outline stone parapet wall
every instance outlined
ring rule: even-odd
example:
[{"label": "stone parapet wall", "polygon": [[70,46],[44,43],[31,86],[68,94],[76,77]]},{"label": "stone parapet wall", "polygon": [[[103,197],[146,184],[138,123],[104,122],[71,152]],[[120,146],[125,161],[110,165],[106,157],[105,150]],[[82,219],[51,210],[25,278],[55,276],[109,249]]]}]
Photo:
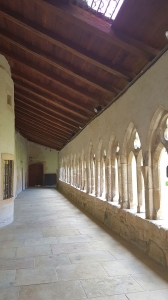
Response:
[{"label": "stone parapet wall", "polygon": [[59,180],[58,190],[62,193],[76,204],[83,208],[99,220],[105,225],[110,228],[115,232],[126,240],[137,246],[141,250],[146,253],[155,261],[164,267],[168,269],[168,229],[161,226],[156,223],[159,221],[153,221],[144,219],[142,214],[133,214],[130,210],[126,209],[122,209],[118,206],[111,202],[108,202],[100,199],[81,191],[66,183]]}]

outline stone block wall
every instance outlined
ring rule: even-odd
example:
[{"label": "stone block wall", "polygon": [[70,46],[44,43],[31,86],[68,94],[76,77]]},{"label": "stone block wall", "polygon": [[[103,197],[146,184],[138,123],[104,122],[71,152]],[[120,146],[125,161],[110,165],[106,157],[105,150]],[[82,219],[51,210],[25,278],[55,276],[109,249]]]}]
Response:
[{"label": "stone block wall", "polygon": [[69,199],[76,204],[84,209],[99,220],[105,225],[110,228],[115,232],[126,240],[138,247],[142,251],[149,255],[152,259],[161,265],[165,268],[168,268],[168,229],[158,225],[158,221],[154,221],[145,219],[144,218],[143,214],[136,214],[127,209],[121,209],[119,205],[115,205],[113,202],[108,202],[81,191],[64,182],[60,181],[59,182],[58,190],[62,193]]}]

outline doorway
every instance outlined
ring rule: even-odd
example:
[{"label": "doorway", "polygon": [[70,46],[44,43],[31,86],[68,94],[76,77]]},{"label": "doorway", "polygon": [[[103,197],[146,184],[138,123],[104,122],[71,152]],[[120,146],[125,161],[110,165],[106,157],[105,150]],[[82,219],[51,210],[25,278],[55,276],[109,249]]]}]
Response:
[{"label": "doorway", "polygon": [[35,186],[42,186],[43,184],[43,164],[41,163],[37,163],[29,165],[29,185],[30,187]]}]

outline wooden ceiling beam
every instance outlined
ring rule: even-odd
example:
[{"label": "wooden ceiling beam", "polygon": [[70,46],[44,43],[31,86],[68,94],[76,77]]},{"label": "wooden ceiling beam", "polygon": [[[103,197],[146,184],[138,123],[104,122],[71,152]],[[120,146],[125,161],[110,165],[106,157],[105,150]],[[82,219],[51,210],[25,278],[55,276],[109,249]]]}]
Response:
[{"label": "wooden ceiling beam", "polygon": [[[64,49],[88,62],[95,66],[100,68],[106,71],[107,72],[118,76],[120,73],[122,77],[123,76],[124,72],[126,77],[130,77],[130,76],[129,72],[113,64],[108,60],[97,55],[79,46],[74,43],[67,41],[65,38],[61,37],[54,33],[24,18],[16,13],[10,11],[5,9],[1,6],[0,7],[0,14],[16,24],[27,30],[28,30],[44,39],[61,48]],[[125,47],[130,49],[130,47],[127,43],[123,43],[115,37],[114,45],[115,44],[120,47],[125,49]],[[152,55],[147,55],[146,52],[141,52],[139,53],[149,59]],[[101,35],[101,37],[105,37],[103,36],[101,31],[96,32],[97,35]],[[112,42],[113,44],[113,39],[110,35],[108,41]],[[135,54],[135,47],[133,47],[132,53]],[[91,27],[92,31],[94,31],[94,26],[93,28]],[[82,25],[84,25],[83,23],[82,21]],[[116,91],[117,93],[117,89],[115,89]],[[80,22],[80,20],[77,21]],[[138,48],[137,51],[139,50]]]},{"label": "wooden ceiling beam", "polygon": [[[58,115],[61,116],[61,114],[55,114],[57,113],[52,114],[52,116],[49,112],[51,111],[53,113],[53,110],[48,108],[47,108],[36,101],[25,96],[20,93],[16,92],[15,93],[15,100],[21,102],[25,105],[32,108],[33,109],[41,114],[41,113],[48,117],[49,119],[52,118],[69,126],[77,129],[80,125],[81,127],[81,123],[80,121],[78,122],[74,119],[75,120],[71,120],[71,118],[67,118],[67,122],[65,116],[64,119],[58,117]],[[69,119],[72,122],[68,122]],[[34,103],[36,106],[33,105]],[[31,104],[29,103],[32,103],[32,106]],[[26,103],[25,101],[26,99]],[[45,112],[44,110],[45,108]]]},{"label": "wooden ceiling beam", "polygon": [[38,0],[34,0],[35,4],[36,3],[47,12],[53,14],[62,18],[76,25],[77,26],[89,31],[94,34],[115,45],[135,55],[143,57],[147,59],[151,59],[160,53],[160,51],[132,38],[132,41],[126,39],[122,40],[119,36],[116,35],[112,25],[109,23],[82,9],[74,5],[66,5],[60,1],[50,0],[44,1]]},{"label": "wooden ceiling beam", "polygon": [[[76,124],[81,126],[81,120],[76,118],[74,118],[70,116],[65,115],[63,112],[58,111],[56,107],[50,107],[46,104],[42,102],[42,101],[38,99],[33,96],[23,93],[23,91],[18,91],[16,88],[15,91],[15,95],[16,95],[22,98],[19,99],[25,99],[29,104],[29,102],[35,104],[37,106],[42,108],[44,112],[51,113],[51,116],[56,117],[61,117],[61,119],[64,123],[65,122],[69,121],[73,123],[66,123],[69,124]],[[86,118],[82,118],[86,120],[85,122],[89,120],[87,117]]]},{"label": "wooden ceiling beam", "polygon": [[43,141],[30,137],[24,133],[23,132],[22,133],[20,129],[16,128],[17,133],[18,132],[25,138],[29,141],[35,143],[46,147],[49,148],[53,149],[58,151],[61,150],[62,147],[60,145],[59,148],[57,144],[57,146],[55,145],[54,147],[53,143],[51,146],[49,143],[46,143]]},{"label": "wooden ceiling beam", "polygon": [[12,76],[16,83],[16,78],[18,81],[20,80],[24,81],[26,84],[31,86],[30,88],[32,89],[32,86],[37,89],[42,91],[45,93],[46,93],[55,98],[58,98],[57,102],[64,107],[68,107],[69,109],[73,109],[77,108],[79,113],[81,110],[81,114],[84,114],[88,115],[90,114],[90,110],[93,109],[93,106],[90,106],[88,103],[87,107],[82,106],[75,102],[73,97],[69,95],[59,91],[55,89],[50,86],[43,84],[40,81],[36,80],[35,80],[20,72],[16,70],[12,69]]},{"label": "wooden ceiling beam", "polygon": [[[2,47],[0,47],[0,53],[10,60],[11,60],[17,64],[22,65],[24,68],[29,69],[34,72],[43,77],[61,86],[66,90],[68,89],[70,92],[79,94],[82,97],[89,98],[90,102],[96,105],[98,104],[96,103],[102,103],[103,99],[103,97],[101,97],[93,93],[87,91],[83,88],[75,85],[74,83],[60,77],[54,73],[47,70],[41,68],[30,61],[26,59],[25,59],[18,55],[13,53]],[[107,95],[104,97],[107,98]],[[109,98],[111,97],[112,98],[110,95]]]},{"label": "wooden ceiling beam", "polygon": [[57,150],[57,151],[61,149],[62,147],[62,145],[58,144],[54,144],[44,140],[44,139],[37,137],[36,137],[29,133],[26,133],[17,128],[16,128],[19,132],[22,135],[31,142],[33,142],[37,144],[43,145],[43,146]]},{"label": "wooden ceiling beam", "polygon": [[27,117],[33,120],[34,121],[36,121],[43,125],[45,127],[51,126],[51,128],[57,128],[60,133],[63,134],[65,133],[70,134],[72,133],[72,129],[71,129],[68,127],[66,127],[59,124],[61,123],[56,122],[51,121],[53,120],[49,120],[42,116],[38,114],[33,111],[29,111],[26,109],[22,107],[20,107],[17,103],[15,106],[15,110],[16,118],[18,115],[22,116]]},{"label": "wooden ceiling beam", "polygon": [[54,107],[52,108],[55,109],[60,108],[64,110],[72,115],[74,115],[81,118],[81,119],[88,120],[88,116],[87,116],[83,113],[79,113],[72,108],[67,107],[67,105],[62,105],[61,102],[60,102],[55,99],[52,100],[50,96],[48,94],[48,97],[44,95],[45,94],[39,91],[38,91],[32,87],[29,87],[21,82],[17,80],[15,80],[15,91],[19,92],[18,91],[18,89],[30,94],[36,97],[41,98],[39,99],[46,101],[44,102],[50,104]]},{"label": "wooden ceiling beam", "polygon": [[[1,37],[16,46],[30,54],[35,57],[48,64],[57,68],[71,76],[72,76],[76,79],[86,83],[87,84],[92,87],[102,91],[102,92],[107,93],[112,96],[116,95],[116,90],[119,92],[118,90],[113,89],[112,85],[110,84],[103,83],[103,82],[88,74],[86,74],[82,71],[78,69],[67,63],[63,62],[52,56],[36,48],[31,45],[26,43],[15,37],[11,34],[6,31],[2,30],[0,32],[0,37]],[[131,81],[133,78],[131,73],[130,73],[125,69],[119,68],[123,70],[119,71],[115,70],[116,71],[112,74],[127,81]]]},{"label": "wooden ceiling beam", "polygon": [[40,114],[34,110],[34,107],[32,110],[32,107],[24,108],[26,107],[22,105],[24,104],[19,102],[17,103],[16,101],[15,106],[15,110],[20,109],[21,114],[23,112],[21,111],[28,113],[30,117],[33,116],[37,118],[39,118],[39,120],[45,120],[46,123],[53,124],[53,126],[57,126],[58,128],[58,125],[60,129],[58,130],[62,129],[63,131],[70,132],[74,131],[74,128],[71,128],[71,127],[64,124],[63,124],[57,120],[53,120],[52,118],[49,118],[42,114]]},{"label": "wooden ceiling beam", "polygon": [[57,142],[64,143],[64,140],[52,135],[52,136],[47,133],[46,133],[41,130],[36,129],[38,128],[33,128],[35,127],[28,125],[30,126],[25,126],[25,123],[19,122],[17,120],[16,125],[16,127],[22,129],[24,130],[22,131],[29,131],[33,133],[44,137],[45,138],[50,139],[54,141],[56,140]]},{"label": "wooden ceiling beam", "polygon": [[19,128],[17,124],[16,128],[17,128],[23,132],[29,134],[30,134],[35,137],[40,138],[45,141],[47,142],[47,141],[55,145],[59,145],[57,144],[61,145],[64,143],[59,141],[58,141],[54,139],[52,139],[49,137],[44,136],[44,135],[37,132],[37,131],[26,128],[23,128],[21,125]]},{"label": "wooden ceiling beam", "polygon": [[40,122],[36,120],[32,120],[27,116],[26,118],[25,115],[21,115],[17,114],[14,116],[16,116],[15,120],[19,122],[23,122],[24,124],[28,124],[28,126],[32,126],[36,128],[41,129],[45,132],[49,134],[52,132],[55,136],[65,139],[69,139],[70,135],[71,134],[62,133],[58,133],[60,132],[53,127],[50,127],[43,124],[39,123]]},{"label": "wooden ceiling beam", "polygon": [[16,128],[18,124],[19,125],[23,126],[23,128],[27,128],[27,127],[33,130],[34,129],[40,132],[46,133],[45,134],[49,137],[54,138],[52,137],[58,138],[56,139],[63,141],[68,139],[70,138],[65,138],[62,136],[58,134],[53,132],[54,131],[49,131],[47,130],[43,127],[42,127],[35,125],[35,126],[30,122],[29,122],[26,120],[21,119],[17,117],[16,122]]}]

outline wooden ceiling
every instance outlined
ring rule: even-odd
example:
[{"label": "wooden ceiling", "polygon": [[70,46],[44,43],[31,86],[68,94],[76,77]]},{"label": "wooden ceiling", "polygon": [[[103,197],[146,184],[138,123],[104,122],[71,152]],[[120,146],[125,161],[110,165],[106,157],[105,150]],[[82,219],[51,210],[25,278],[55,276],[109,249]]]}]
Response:
[{"label": "wooden ceiling", "polygon": [[0,53],[6,57],[11,67],[12,75],[15,85],[15,106],[16,128],[24,136],[31,141],[59,150],[95,116],[94,108],[100,106],[104,108],[142,71],[145,66],[154,59],[167,44],[165,33],[168,29],[168,0],[125,0],[123,5],[115,21],[111,24],[76,6],[69,0],[29,0],[0,0]]}]

